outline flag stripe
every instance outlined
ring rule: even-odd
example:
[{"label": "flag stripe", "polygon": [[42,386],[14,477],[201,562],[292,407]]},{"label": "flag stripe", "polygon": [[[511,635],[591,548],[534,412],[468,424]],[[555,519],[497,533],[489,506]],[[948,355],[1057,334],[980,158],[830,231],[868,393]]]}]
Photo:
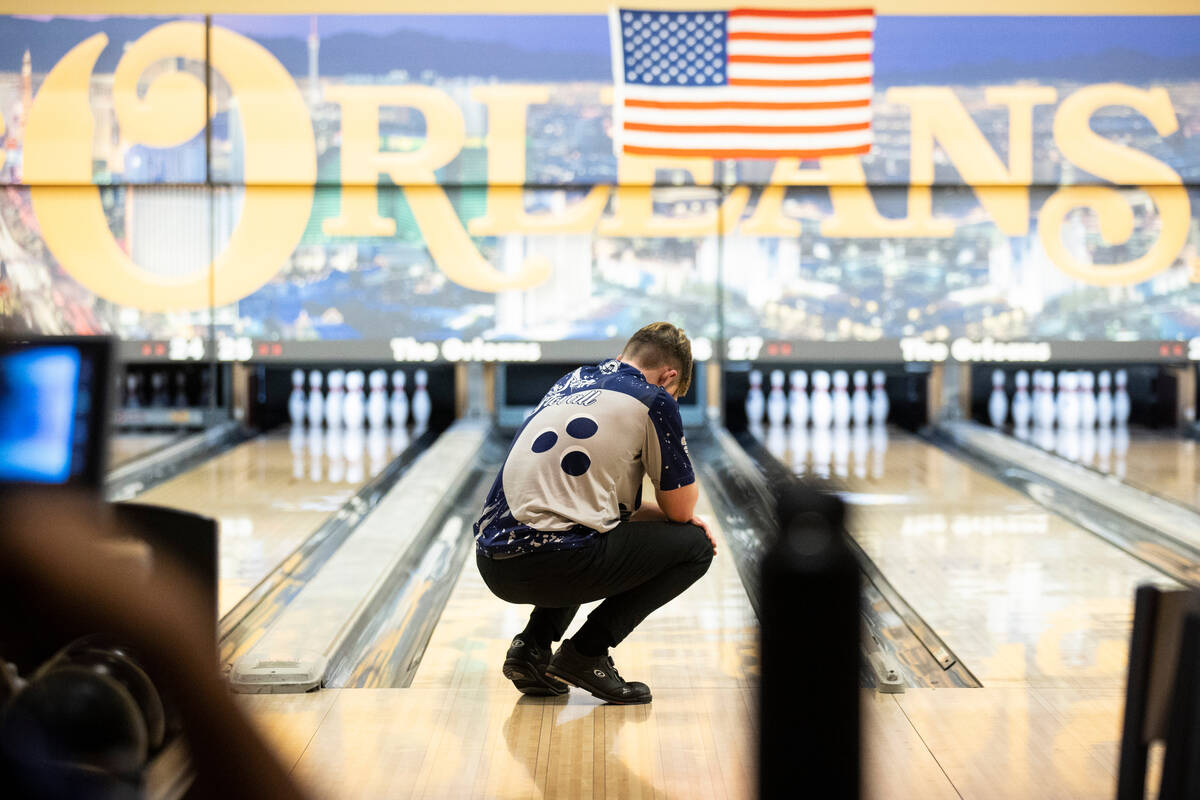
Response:
[{"label": "flag stripe", "polygon": [[811,87],[791,87],[725,86],[711,87],[701,93],[694,87],[678,87],[666,86],[656,87],[624,84],[624,95],[627,100],[644,100],[661,102],[694,101],[698,98],[712,102],[751,102],[798,103],[844,101],[868,99],[872,98],[872,89],[869,83],[847,86]]},{"label": "flag stripe", "polygon": [[856,131],[836,133],[696,133],[683,137],[677,133],[625,130],[625,144],[647,147],[686,149],[734,149],[745,150],[757,148],[807,150],[865,145],[871,143],[873,137],[870,131]]},{"label": "flag stripe", "polygon": [[871,76],[864,77],[838,78],[803,80],[779,79],[729,79],[729,86],[750,87],[817,87],[862,85],[871,84]]},{"label": "flag stripe", "polygon": [[793,65],[767,64],[737,64],[729,66],[728,75],[731,85],[737,80],[746,79],[763,79],[785,81],[798,81],[820,79],[843,79],[869,77],[873,74],[873,65],[869,62],[858,62],[846,64]]},{"label": "flag stripe", "polygon": [[825,125],[793,126],[757,126],[728,124],[720,125],[702,125],[698,124],[686,125],[655,124],[632,121],[627,121],[626,129],[632,131],[640,131],[670,133],[709,133],[794,134],[829,133],[869,130],[870,122]]},{"label": "flag stripe", "polygon": [[860,54],[868,58],[873,51],[873,39],[864,39],[842,40],[819,42],[742,41],[730,42],[727,48],[730,58],[746,56],[806,57]]},{"label": "flag stripe", "polygon": [[874,31],[877,21],[872,17],[854,17],[819,19],[791,18],[774,19],[767,23],[760,19],[730,17],[727,22],[727,30],[729,34],[744,32],[783,34],[823,34],[856,31]]},{"label": "flag stripe", "polygon": [[871,109],[867,106],[856,108],[805,110],[715,109],[641,108],[624,107],[625,122],[646,125],[671,125],[676,126],[699,125],[739,125],[768,127],[775,126],[818,126],[859,124],[868,125],[871,119]]},{"label": "flag stripe", "polygon": [[764,102],[742,101],[660,101],[644,99],[626,99],[623,105],[628,109],[642,108],[653,109],[692,109],[701,110],[712,109],[767,110],[778,111],[832,109],[869,108],[871,100],[867,98],[860,99],[817,102]]},{"label": "flag stripe", "polygon": [[626,144],[623,148],[624,153],[636,155],[680,157],[701,157],[717,159],[768,159],[797,158],[803,160],[809,160],[827,157],[866,154],[870,152],[870,144],[833,148],[824,148],[804,150],[776,149],[685,149],[666,147],[650,147]]},{"label": "flag stripe", "polygon": [[870,30],[856,30],[822,33],[788,33],[768,32],[753,30],[744,30],[729,33],[727,37],[730,42],[737,41],[811,42],[818,42],[863,39],[871,39],[873,34]]},{"label": "flag stripe", "polygon": [[860,62],[870,62],[870,56],[867,52],[846,54],[823,55],[817,56],[787,56],[746,54],[730,55],[728,59],[729,63],[786,64],[826,64]]},{"label": "flag stripe", "polygon": [[830,9],[785,9],[737,8],[727,12],[729,18],[746,17],[761,17],[806,18],[851,17],[874,17],[874,10],[870,8]]}]

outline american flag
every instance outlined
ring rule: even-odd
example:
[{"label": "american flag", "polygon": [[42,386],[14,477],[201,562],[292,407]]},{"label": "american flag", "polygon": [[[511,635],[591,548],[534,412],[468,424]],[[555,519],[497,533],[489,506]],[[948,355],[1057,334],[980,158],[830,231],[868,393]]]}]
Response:
[{"label": "american flag", "polygon": [[738,8],[727,11],[659,11],[620,8],[612,13],[613,65],[617,95],[614,106],[617,150],[628,154],[743,159],[814,158],[868,153],[872,142],[870,101],[872,96],[874,11],[868,8],[804,10]]}]

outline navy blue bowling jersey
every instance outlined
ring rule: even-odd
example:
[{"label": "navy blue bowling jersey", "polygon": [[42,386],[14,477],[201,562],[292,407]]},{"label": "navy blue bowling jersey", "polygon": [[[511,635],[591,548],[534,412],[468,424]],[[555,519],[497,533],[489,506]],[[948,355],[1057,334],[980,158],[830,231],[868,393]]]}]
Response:
[{"label": "navy blue bowling jersey", "polygon": [[478,552],[491,556],[579,548],[630,517],[640,505],[643,476],[648,475],[656,489],[671,490],[691,484],[695,479],[685,440],[678,404],[665,389],[648,383],[640,371],[615,359],[597,365],[580,367],[555,383],[520,429],[474,527]]}]

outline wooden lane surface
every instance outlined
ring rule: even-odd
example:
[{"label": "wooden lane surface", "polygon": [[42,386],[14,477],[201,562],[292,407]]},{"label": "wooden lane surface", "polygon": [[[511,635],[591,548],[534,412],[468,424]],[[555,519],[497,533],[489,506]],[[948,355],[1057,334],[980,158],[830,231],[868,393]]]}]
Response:
[{"label": "wooden lane surface", "polygon": [[[322,797],[503,798],[738,798],[755,796],[757,626],[719,527],[713,526],[721,551],[707,575],[682,595],[650,616],[613,654],[624,676],[649,682],[656,699],[646,706],[609,706],[576,689],[561,698],[537,699],[520,696],[499,670],[512,635],[523,627],[529,607],[510,606],[488,593],[471,560],[465,566],[412,685],[406,689],[341,689],[332,700],[322,695],[245,697],[242,702],[279,748],[294,775]],[[865,779],[870,797],[956,798],[957,793],[896,701],[864,692]],[[702,491],[700,513],[712,512]]]},{"label": "wooden lane surface", "polygon": [[179,433],[122,433],[111,437],[109,444],[109,461],[110,467],[117,467],[129,462],[143,455],[158,449],[183,437]]},{"label": "wooden lane surface", "polygon": [[1131,430],[1128,447],[1124,454],[1124,476],[1129,483],[1152,493],[1200,510],[1200,442],[1181,436],[1135,428]]},{"label": "wooden lane surface", "polygon": [[[862,471],[853,458],[841,481],[850,494],[852,534],[898,591],[986,686],[1101,687],[1110,689],[1124,685],[1134,590],[1141,582],[1175,585],[1155,570],[955,458],[913,436],[893,429],[888,432],[886,446],[866,453]],[[796,455],[788,449],[782,456],[790,461]]]},{"label": "wooden lane surface", "polygon": [[[386,464],[392,442],[386,437],[363,438],[363,447],[356,453],[356,440],[347,448],[347,436],[333,437],[321,430],[290,432],[286,429],[258,436],[138,496],[135,500],[212,516],[219,521],[218,613],[223,615]],[[396,441],[398,450],[407,442]]]},{"label": "wooden lane surface", "polygon": [[[326,690],[308,695],[242,697],[241,702],[276,745],[293,774],[321,797],[465,798],[716,798],[753,796],[756,728],[754,619],[724,546],[706,577],[650,618],[614,653],[625,676],[650,682],[656,697],[650,706],[607,706],[574,689],[566,698],[525,699],[501,676],[499,667],[511,635],[523,627],[526,611],[491,597],[468,561],[411,688]],[[1069,616],[1070,623],[1037,636],[1070,651],[1083,672],[1000,680],[991,688],[912,690],[898,697],[862,692],[864,796],[881,800],[1075,798],[1086,800],[1113,795],[1122,689],[1108,672],[1096,677],[1086,670],[1088,654],[1103,649]],[[1049,558],[1048,572],[1080,546],[1087,533],[1056,529],[1029,501],[918,442],[893,435],[892,446],[881,453],[879,476],[858,482],[853,490],[886,503],[889,541],[913,540],[909,548],[880,546],[873,555],[921,578],[941,569],[950,575],[923,599],[961,603],[985,567],[999,571],[1002,585],[988,590],[982,613],[967,603],[956,631],[974,624],[1006,643],[1006,630],[1024,631],[1045,619],[1046,579],[1028,580],[1030,558]],[[1091,577],[1123,599],[1129,563],[1100,560]],[[1016,660],[1036,666],[1044,657],[1036,646]],[[1123,630],[1128,624],[1126,609],[1109,625]],[[942,615],[954,623],[954,605]]]},{"label": "wooden lane surface", "polygon": [[[276,747],[283,762],[319,798],[716,798],[753,796],[755,741],[751,692],[743,689],[656,689],[656,700],[648,706],[605,706],[584,695],[548,700],[521,698],[508,688],[325,689],[312,694],[239,696],[240,702]],[[977,689],[916,689],[897,696],[862,690],[864,797],[876,800],[1026,800],[1031,797],[1087,800],[1113,796],[1121,704],[1116,694],[1072,689],[1000,687]],[[804,776],[797,776],[797,797],[803,797]]]}]

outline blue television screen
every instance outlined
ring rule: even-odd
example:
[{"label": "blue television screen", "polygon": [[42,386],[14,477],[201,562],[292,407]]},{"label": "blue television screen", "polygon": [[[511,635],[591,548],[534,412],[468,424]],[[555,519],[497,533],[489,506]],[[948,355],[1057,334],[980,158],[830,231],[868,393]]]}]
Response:
[{"label": "blue television screen", "polygon": [[88,456],[88,415],[91,403],[90,367],[79,350],[72,346],[49,345],[9,351],[0,355],[0,481],[54,484],[67,482],[85,469]]}]

